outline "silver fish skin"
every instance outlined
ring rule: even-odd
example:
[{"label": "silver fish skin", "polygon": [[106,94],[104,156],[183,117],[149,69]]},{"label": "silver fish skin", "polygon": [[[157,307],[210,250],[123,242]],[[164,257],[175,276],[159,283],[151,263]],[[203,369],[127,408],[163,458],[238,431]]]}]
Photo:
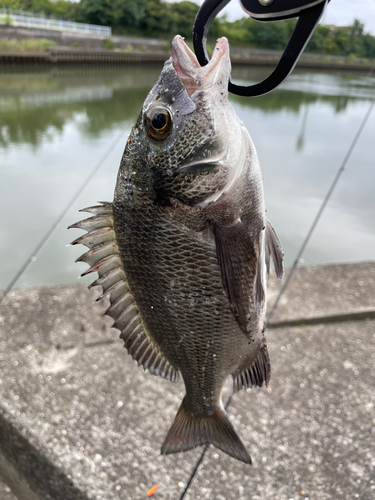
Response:
[{"label": "silver fish skin", "polygon": [[228,40],[218,39],[211,62],[203,68],[179,35],[172,42],[172,57],[165,64],[158,81],[147,96],[139,117],[130,134],[120,165],[113,202],[86,209],[95,215],[73,226],[89,232],[72,243],[84,243],[90,250],[79,259],[90,264],[89,272],[97,271],[100,277],[92,285],[101,285],[111,304],[106,313],[114,318],[129,353],[137,362],[152,373],[176,381],[181,373],[187,392],[162,447],[163,454],[179,452],[210,443],[236,459],[251,464],[251,458],[228,418],[222,402],[222,389],[229,376],[233,377],[233,391],[269,383],[270,365],[263,329],[266,310],[266,282],[271,257],[278,277],[283,275],[283,255],[277,235],[266,218],[261,174],[256,150],[248,133],[228,101],[228,80],[231,71]]}]

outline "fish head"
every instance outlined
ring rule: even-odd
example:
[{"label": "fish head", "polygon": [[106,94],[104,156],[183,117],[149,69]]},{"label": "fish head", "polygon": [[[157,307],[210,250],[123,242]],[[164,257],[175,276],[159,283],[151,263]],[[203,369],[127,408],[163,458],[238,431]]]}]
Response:
[{"label": "fish head", "polygon": [[241,170],[242,164],[243,136],[241,124],[233,109],[228,102],[228,83],[231,69],[228,40],[222,37],[217,41],[212,58],[206,66],[201,67],[195,55],[188,47],[181,36],[176,36],[172,43],[172,56],[165,64],[158,80],[145,100],[140,116],[129,137],[118,179],[127,169],[126,181],[130,180],[135,190],[154,197],[156,203],[167,204],[171,196],[190,206],[212,203],[222,196]]}]

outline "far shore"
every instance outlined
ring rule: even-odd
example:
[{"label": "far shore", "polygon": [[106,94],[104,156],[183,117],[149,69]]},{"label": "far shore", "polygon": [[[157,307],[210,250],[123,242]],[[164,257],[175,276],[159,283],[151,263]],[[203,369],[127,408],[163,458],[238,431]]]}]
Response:
[{"label": "far shore", "polygon": [[[21,50],[0,50],[0,66],[40,64],[48,65],[81,63],[88,64],[132,64],[163,63],[170,55],[169,51],[141,50],[123,51],[119,49],[112,50],[89,48],[70,48],[58,46],[44,50],[35,50],[31,51]],[[303,54],[296,65],[300,68],[360,71],[366,72],[372,69],[375,65],[374,61],[364,61],[342,57],[326,56],[314,54]],[[281,52],[238,48],[234,47],[231,51],[232,66],[250,66],[250,65],[275,67],[279,61],[282,54]]]},{"label": "far shore", "polygon": [[[101,35],[91,35],[42,29],[14,27],[0,24],[0,67],[6,65],[44,64],[48,65],[84,63],[91,64],[132,64],[163,63],[170,55],[170,43],[164,40],[135,37],[112,36],[107,38]],[[301,68],[367,71],[375,67],[375,60],[361,59],[354,57],[332,56],[304,53],[296,65]],[[275,67],[283,52],[277,51],[235,47],[231,47],[231,56],[232,64],[245,66],[254,65]]]}]

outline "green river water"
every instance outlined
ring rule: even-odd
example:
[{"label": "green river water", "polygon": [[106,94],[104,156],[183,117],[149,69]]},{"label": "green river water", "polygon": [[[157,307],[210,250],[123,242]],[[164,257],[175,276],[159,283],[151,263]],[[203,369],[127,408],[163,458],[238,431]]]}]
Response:
[{"label": "green river water", "polygon": [[[160,72],[160,67],[88,67],[82,68],[73,67],[53,68],[1,68],[0,74],[0,289],[6,287],[65,209],[69,207],[65,215],[17,282],[16,286],[44,285],[76,282],[78,274],[88,266],[73,262],[85,249],[65,246],[81,233],[77,230],[67,230],[67,226],[83,218],[78,209],[95,204],[99,200],[112,200],[117,171],[128,133],[136,119],[144,99]],[[375,93],[375,77],[349,72],[321,72],[296,70],[279,89],[265,96],[251,99],[232,96],[231,101],[237,113],[248,129],[257,149],[263,173],[268,217],[278,233],[284,249],[286,266],[291,264],[354,137]],[[301,264],[306,265],[371,260],[375,259],[375,111],[371,116],[304,255]],[[264,77],[270,70],[262,68],[235,68],[233,74],[236,81],[255,82]]]}]

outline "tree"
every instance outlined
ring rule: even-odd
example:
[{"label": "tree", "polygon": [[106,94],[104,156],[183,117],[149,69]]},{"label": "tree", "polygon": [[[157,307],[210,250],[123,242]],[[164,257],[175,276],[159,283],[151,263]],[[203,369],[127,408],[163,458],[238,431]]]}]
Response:
[{"label": "tree", "polygon": [[178,3],[171,3],[169,9],[171,23],[170,27],[171,33],[179,34],[184,37],[191,39],[192,35],[195,18],[197,14],[198,10],[198,5],[192,2],[188,1],[182,1]]},{"label": "tree", "polygon": [[168,5],[160,0],[146,0],[145,13],[140,22],[139,28],[141,33],[147,36],[164,37],[169,35],[171,28],[171,17]]},{"label": "tree", "polygon": [[81,0],[80,5],[79,19],[83,22],[94,24],[105,25],[115,27],[133,27],[138,26],[140,21],[145,16],[145,0]]}]

